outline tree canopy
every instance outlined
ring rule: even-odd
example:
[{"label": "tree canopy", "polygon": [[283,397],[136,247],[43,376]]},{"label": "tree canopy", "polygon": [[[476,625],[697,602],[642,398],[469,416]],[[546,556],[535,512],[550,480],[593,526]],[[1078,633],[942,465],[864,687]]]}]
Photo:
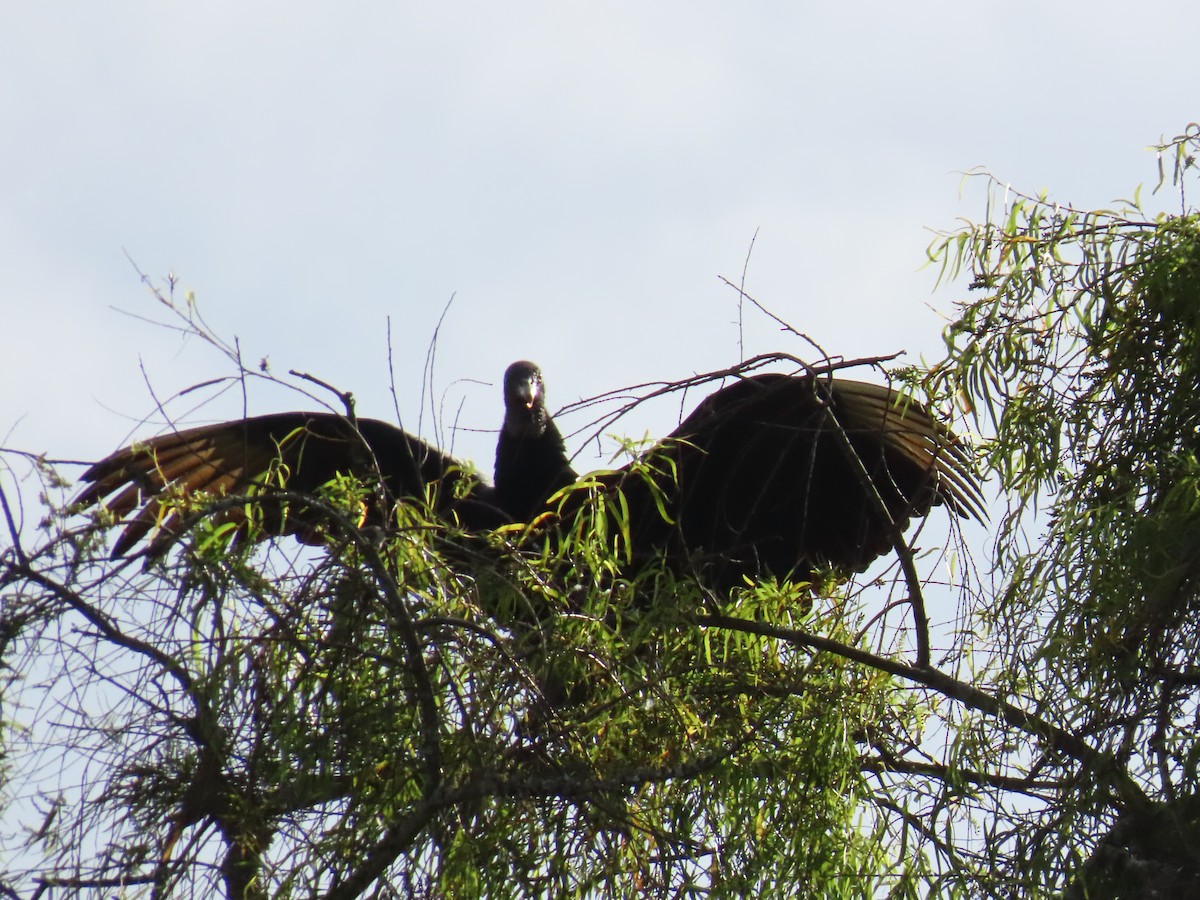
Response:
[{"label": "tree canopy", "polygon": [[[946,331],[946,355],[926,367],[891,371],[973,432],[997,499],[987,541],[925,529],[860,578],[752,583],[720,596],[672,566],[621,567],[620,512],[602,509],[544,540],[518,526],[469,533],[418,502],[400,505],[394,529],[361,527],[358,483],[339,482],[303,496],[265,485],[275,500],[321,512],[320,547],[230,540],[219,509],[239,506],[253,526],[256,496],[219,496],[183,510],[188,534],[165,553],[108,560],[105,518],[85,519],[67,507],[70,473],[40,456],[7,452],[0,491],[6,536],[0,557],[0,896],[322,897],[731,896],[1200,896],[1200,668],[1200,447],[1200,219],[1186,199],[1200,128],[1161,145],[1159,193],[1088,211],[1012,190],[985,173],[986,217],[936,237],[929,258],[951,290],[968,288]],[[158,296],[194,333],[224,345],[170,292]],[[236,381],[257,378],[228,347]],[[1148,210],[1171,191],[1171,211]]]}]

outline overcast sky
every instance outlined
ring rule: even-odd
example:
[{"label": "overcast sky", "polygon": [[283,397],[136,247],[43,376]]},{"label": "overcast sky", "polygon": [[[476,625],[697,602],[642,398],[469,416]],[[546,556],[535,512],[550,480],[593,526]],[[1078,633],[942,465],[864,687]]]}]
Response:
[{"label": "overcast sky", "polygon": [[[301,368],[358,395],[360,414],[394,419],[388,388],[388,316],[401,414],[415,428],[425,354],[444,306],[455,298],[440,332],[436,384],[465,427],[494,430],[500,418],[498,379],[509,360],[532,357],[547,370],[552,406],[640,380],[678,378],[738,361],[737,296],[718,277],[738,280],[754,233],[747,290],[836,354],[937,353],[941,318],[960,291],[934,290],[934,272],[920,267],[931,230],[984,214],[980,192],[960,193],[961,171],[984,165],[1012,184],[1082,205],[1103,205],[1155,177],[1148,145],[1198,119],[1196,51],[1200,6],[1190,2],[815,3],[641,3],[125,2],[3,3],[0,15],[0,444],[72,459],[98,458],[138,434],[153,433],[154,398],[231,371],[214,350],[121,313],[163,318],[132,265],[161,282],[171,272],[221,337],[238,339],[248,362],[267,356],[275,373]],[[745,352],[811,353],[761,317],[747,316]],[[493,434],[462,432],[454,449],[490,470]],[[242,401],[233,395],[193,413],[188,402],[170,408],[194,422],[239,415]],[[678,413],[667,408],[623,427],[631,435],[669,430]],[[251,413],[299,406],[299,400],[256,388],[248,400]]]}]

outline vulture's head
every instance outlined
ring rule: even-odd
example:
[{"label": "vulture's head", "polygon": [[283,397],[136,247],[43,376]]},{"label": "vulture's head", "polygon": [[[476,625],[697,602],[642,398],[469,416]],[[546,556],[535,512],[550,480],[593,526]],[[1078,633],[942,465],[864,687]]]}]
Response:
[{"label": "vulture's head", "polygon": [[536,364],[522,359],[510,365],[504,375],[504,392],[505,408],[504,431],[512,437],[525,439],[541,437],[548,425],[550,418],[545,406],[545,394],[542,372]]}]

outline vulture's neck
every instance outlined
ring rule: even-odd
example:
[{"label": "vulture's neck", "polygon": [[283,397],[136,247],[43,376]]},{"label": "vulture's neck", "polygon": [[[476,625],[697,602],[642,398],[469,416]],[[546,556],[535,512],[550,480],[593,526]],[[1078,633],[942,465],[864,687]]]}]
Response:
[{"label": "vulture's neck", "polygon": [[494,477],[497,502],[501,509],[515,521],[524,522],[531,520],[542,510],[550,496],[563,487],[574,482],[577,476],[570,464],[561,433],[545,408],[536,405],[532,408],[508,409],[498,443]]}]

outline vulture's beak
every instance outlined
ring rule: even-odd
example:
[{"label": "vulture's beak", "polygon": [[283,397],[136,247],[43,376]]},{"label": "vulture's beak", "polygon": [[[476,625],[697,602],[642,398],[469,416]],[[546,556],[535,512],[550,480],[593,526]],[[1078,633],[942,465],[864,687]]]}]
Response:
[{"label": "vulture's beak", "polygon": [[532,378],[527,378],[522,380],[517,392],[517,396],[526,409],[533,409],[539,399],[540,391],[539,386],[536,380]]}]

